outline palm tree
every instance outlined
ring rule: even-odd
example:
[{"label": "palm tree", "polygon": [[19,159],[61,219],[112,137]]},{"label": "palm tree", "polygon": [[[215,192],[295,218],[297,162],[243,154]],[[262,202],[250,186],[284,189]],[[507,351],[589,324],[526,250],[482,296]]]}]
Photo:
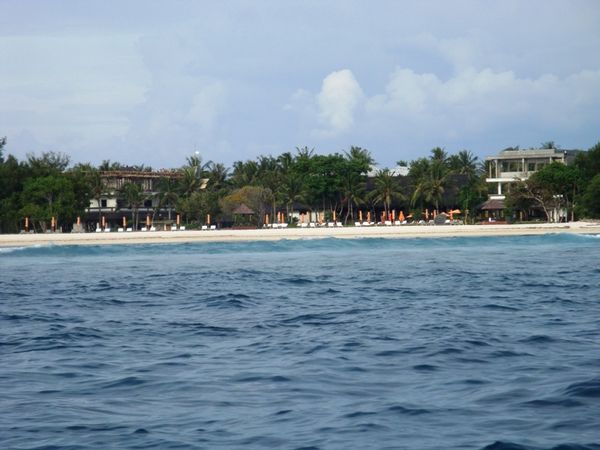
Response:
[{"label": "palm tree", "polygon": [[470,151],[466,150],[461,150],[458,154],[450,156],[448,160],[450,169],[455,173],[467,176],[468,181],[471,182],[477,175],[477,170],[478,158],[471,153]]},{"label": "palm tree", "polygon": [[404,197],[400,190],[397,178],[392,173],[389,169],[382,169],[376,175],[374,181],[374,189],[371,195],[372,195],[375,202],[383,204],[386,218],[391,208],[391,203],[396,199],[404,199]]},{"label": "palm tree", "polygon": [[130,208],[131,210],[133,226],[135,231],[138,227],[138,213],[139,207],[144,203],[144,197],[142,191],[141,186],[135,183],[127,182],[122,187],[119,192],[119,195]]},{"label": "palm tree", "polygon": [[258,177],[258,165],[254,160],[250,160],[245,162],[239,161],[234,162],[233,167],[233,171],[232,175],[231,180],[232,185],[236,188],[242,188],[242,187],[255,184]]},{"label": "palm tree", "polygon": [[173,206],[175,205],[178,199],[177,189],[177,185],[174,179],[169,177],[164,177],[159,180],[158,187],[158,198],[159,202],[158,207],[160,209],[166,206],[168,210],[168,220],[171,221],[171,214]]},{"label": "palm tree", "polygon": [[341,181],[341,188],[344,199],[343,200],[347,205],[344,223],[348,223],[348,218],[354,218],[354,205],[359,205],[364,202],[365,186],[364,177],[354,172],[349,171],[343,175]]},{"label": "palm tree", "polygon": [[97,203],[98,211],[98,225],[101,221],[101,198],[105,191],[104,184],[99,170],[95,169],[91,169],[89,173],[89,177],[90,189],[92,196]]},{"label": "palm tree", "polygon": [[352,146],[351,147],[349,152],[344,152],[348,160],[359,168],[362,174],[366,174],[376,162],[368,150],[360,147]]}]

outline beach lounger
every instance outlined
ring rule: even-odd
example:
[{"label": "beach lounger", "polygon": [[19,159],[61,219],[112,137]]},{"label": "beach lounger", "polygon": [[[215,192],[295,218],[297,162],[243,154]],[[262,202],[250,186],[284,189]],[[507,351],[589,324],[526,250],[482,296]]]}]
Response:
[{"label": "beach lounger", "polygon": [[98,233],[102,232],[102,229],[100,228],[96,228],[95,232]]},{"label": "beach lounger", "polygon": [[392,222],[388,220],[386,220],[385,222],[384,220],[384,225],[387,226],[391,226],[392,224]]},{"label": "beach lounger", "polygon": [[148,228],[147,227],[143,227],[142,226],[141,231],[144,232],[148,231]]},{"label": "beach lounger", "polygon": [[397,221],[394,221],[394,225],[398,226],[402,224],[401,223],[399,220],[395,220]]},{"label": "beach lounger", "polygon": [[314,222],[310,222],[309,227],[314,228],[312,227],[316,227],[316,223]]},{"label": "beach lounger", "polygon": [[202,225],[201,230],[204,231],[208,230],[208,226],[206,225]]},{"label": "beach lounger", "polygon": [[288,223],[283,223],[282,225],[281,223],[281,228],[286,228],[288,227]]},{"label": "beach lounger", "polygon": [[108,227],[104,229],[105,234],[106,233],[111,231],[111,228]]},{"label": "beach lounger", "polygon": [[210,228],[210,230],[216,230],[216,225],[211,225]]},{"label": "beach lounger", "polygon": [[361,225],[361,223],[359,222],[354,222],[354,226],[356,227],[360,227]]},{"label": "beach lounger", "polygon": [[120,226],[117,230],[117,232],[124,232],[124,229],[121,227]]},{"label": "beach lounger", "polygon": [[336,226],[339,227],[343,227],[343,224],[340,222],[336,222]]},{"label": "beach lounger", "polygon": [[308,226],[308,224],[306,223],[301,223],[300,226],[302,228],[307,228]]},{"label": "beach lounger", "polygon": [[181,231],[185,231],[186,227],[185,229],[185,226],[180,226],[179,229]]},{"label": "beach lounger", "polygon": [[126,229],[126,232],[132,232],[133,231],[131,227],[130,227]]}]

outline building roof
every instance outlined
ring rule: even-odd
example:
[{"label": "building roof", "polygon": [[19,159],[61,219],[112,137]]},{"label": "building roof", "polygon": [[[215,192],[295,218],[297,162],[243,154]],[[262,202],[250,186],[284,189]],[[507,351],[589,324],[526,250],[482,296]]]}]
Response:
[{"label": "building roof", "polygon": [[503,210],[504,208],[504,200],[502,199],[489,199],[483,203],[480,208],[480,209],[485,210]]},{"label": "building roof", "polygon": [[233,214],[246,215],[250,215],[254,214],[254,211],[248,207],[248,206],[243,203],[240,204],[240,205],[233,210]]},{"label": "building roof", "polygon": [[537,149],[533,148],[529,149],[520,149],[506,148],[508,149],[501,150],[498,155],[494,156],[486,157],[486,160],[506,159],[527,158],[544,158],[568,156],[572,156],[581,151],[577,150],[553,149]]},{"label": "building roof", "polygon": [[[400,176],[404,176],[408,175],[409,171],[409,168],[405,166],[396,166],[395,168],[389,169],[391,175],[396,177]],[[370,177],[375,177],[382,169],[376,166],[372,166],[367,174]]]}]

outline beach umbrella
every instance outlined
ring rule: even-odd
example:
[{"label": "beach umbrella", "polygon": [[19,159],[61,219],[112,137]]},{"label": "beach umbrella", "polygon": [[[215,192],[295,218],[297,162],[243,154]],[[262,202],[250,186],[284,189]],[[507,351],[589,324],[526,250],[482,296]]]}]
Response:
[{"label": "beach umbrella", "polygon": [[367,214],[367,222],[370,223],[371,221],[371,211],[368,211]]},{"label": "beach umbrella", "polygon": [[126,217],[124,216],[123,215],[122,220],[123,228],[126,228]]},{"label": "beach umbrella", "polygon": [[359,210],[359,222],[362,222],[363,220],[362,210]]},{"label": "beach umbrella", "polygon": [[429,218],[429,211],[427,207],[424,214],[425,218],[425,220],[427,220],[428,222]]},{"label": "beach umbrella", "polygon": [[179,228],[180,225],[180,214],[177,214],[176,217],[176,223]]},{"label": "beach umbrella", "polygon": [[80,216],[77,216],[77,222],[76,222],[78,226],[82,223],[81,222]]},{"label": "beach umbrella", "polygon": [[394,221],[395,221],[396,217],[395,209],[393,209],[391,214],[392,214],[391,220]]},{"label": "beach umbrella", "polygon": [[28,231],[29,229],[29,221],[28,217],[25,217],[25,231]]},{"label": "beach umbrella", "polygon": [[210,225],[211,221],[211,219],[210,214],[207,214],[207,225]]},{"label": "beach umbrella", "polygon": [[336,212],[337,211],[333,210],[333,220],[335,223],[336,219]]},{"label": "beach umbrella", "polygon": [[150,225],[150,215],[147,215],[146,220],[146,225],[149,229]]},{"label": "beach umbrella", "polygon": [[400,222],[404,222],[405,218],[403,211],[401,210],[399,214],[398,219]]}]

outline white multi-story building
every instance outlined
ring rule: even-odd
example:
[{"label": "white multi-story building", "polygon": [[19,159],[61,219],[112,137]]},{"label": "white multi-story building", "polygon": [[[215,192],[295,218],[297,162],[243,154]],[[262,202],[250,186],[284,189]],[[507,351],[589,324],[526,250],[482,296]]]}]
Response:
[{"label": "white multi-story building", "polygon": [[482,205],[481,209],[487,212],[489,216],[498,218],[503,216],[505,195],[510,191],[511,185],[518,181],[525,181],[534,173],[552,162],[571,163],[579,151],[575,150],[545,149],[515,149],[509,148],[501,151],[497,156],[487,157],[488,171],[486,182],[492,184],[494,192],[489,194],[487,201]]}]

